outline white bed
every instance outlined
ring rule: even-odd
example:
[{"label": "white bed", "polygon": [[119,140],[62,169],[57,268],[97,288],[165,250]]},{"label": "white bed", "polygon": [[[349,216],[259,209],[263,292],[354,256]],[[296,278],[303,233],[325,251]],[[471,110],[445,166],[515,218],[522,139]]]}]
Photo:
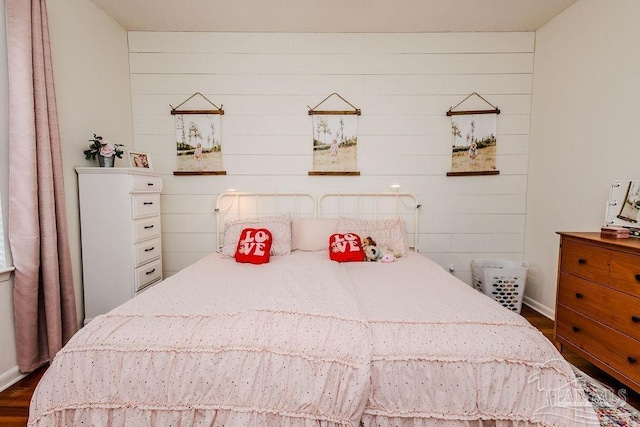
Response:
[{"label": "white bed", "polygon": [[[264,227],[263,219],[283,212],[294,213],[289,254],[274,256],[264,265],[241,264],[216,252],[86,326],[61,350],[39,384],[30,407],[29,426],[103,425],[328,426],[508,426],[572,426],[599,425],[595,413],[577,386],[572,371],[548,340],[519,316],[472,289],[420,254],[407,250],[394,263],[364,262],[337,263],[328,259],[328,232],[356,226],[365,234],[369,225],[399,217],[410,238],[404,245],[418,248],[418,203],[414,196],[393,194],[324,195],[317,204],[307,195],[236,195],[222,195],[217,206],[218,228],[230,236],[238,221]],[[345,215],[359,219],[343,222],[327,217]],[[217,244],[226,253],[224,237]]]},{"label": "white bed", "polygon": [[356,290],[358,301],[372,332],[371,390],[363,418],[363,425],[384,427],[433,426],[461,427],[474,426],[574,426],[599,425],[591,407],[575,384],[573,371],[544,336],[519,315],[501,306],[460,281],[433,262],[418,254],[412,253],[392,264],[366,263],[349,263],[345,267]]}]

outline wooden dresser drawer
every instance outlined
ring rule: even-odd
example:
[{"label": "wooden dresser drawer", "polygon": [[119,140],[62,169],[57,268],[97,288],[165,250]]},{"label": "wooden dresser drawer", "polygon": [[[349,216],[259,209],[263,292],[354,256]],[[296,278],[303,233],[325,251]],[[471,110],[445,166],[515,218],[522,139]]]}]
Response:
[{"label": "wooden dresser drawer", "polygon": [[148,264],[135,270],[135,290],[136,292],[162,279],[162,261],[159,259]]},{"label": "wooden dresser drawer", "polygon": [[156,176],[132,176],[132,189],[131,187],[132,192],[151,192],[160,193],[162,190],[162,181],[160,177]]},{"label": "wooden dresser drawer", "polygon": [[611,259],[610,276],[610,286],[633,295],[640,296],[640,256],[626,253],[620,253]]},{"label": "wooden dresser drawer", "polygon": [[579,348],[606,365],[637,383],[640,382],[640,342],[564,307],[558,305],[556,314],[558,320],[557,335],[572,343]]},{"label": "wooden dresser drawer", "polygon": [[558,293],[558,304],[562,305],[580,313],[591,319],[593,319],[640,341],[640,299],[613,289],[590,282],[562,272],[560,279],[562,283]]},{"label": "wooden dresser drawer", "polygon": [[609,271],[610,251],[606,249],[592,245],[568,239],[563,239],[560,269],[564,271],[594,282],[604,283],[608,283],[609,277]]},{"label": "wooden dresser drawer", "polygon": [[137,219],[151,216],[155,216],[160,214],[160,194],[138,194],[132,195],[132,218]]},{"label": "wooden dresser drawer", "polygon": [[161,221],[159,216],[151,217],[152,218],[138,220],[134,221],[134,243],[136,243],[156,237],[160,236],[161,230]]},{"label": "wooden dresser drawer", "polygon": [[135,254],[135,261],[134,265],[136,268],[141,266],[152,260],[159,258],[161,255],[161,243],[160,239],[153,239],[155,240],[146,241],[142,243],[135,245],[134,256]]}]

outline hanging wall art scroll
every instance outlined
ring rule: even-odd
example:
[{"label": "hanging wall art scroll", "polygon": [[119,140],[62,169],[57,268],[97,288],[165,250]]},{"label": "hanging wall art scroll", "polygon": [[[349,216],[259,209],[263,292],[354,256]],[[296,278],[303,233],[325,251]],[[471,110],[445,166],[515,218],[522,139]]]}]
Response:
[{"label": "hanging wall art scroll", "polygon": [[[222,106],[219,108],[200,93],[197,92],[171,110],[171,114],[175,116],[176,126],[177,170],[172,174],[177,175],[227,175],[222,166],[221,123],[221,117],[224,113]],[[215,109],[179,109],[196,96],[200,96]]]},{"label": "hanging wall art scroll", "polygon": [[[312,118],[313,164],[313,170],[308,172],[309,175],[332,175],[355,176],[361,174],[357,169],[357,119],[362,111],[354,106],[337,93],[333,93],[326,98],[313,108],[309,107],[309,114]],[[319,110],[318,107],[334,96],[338,97],[343,102],[349,105],[352,109],[344,110]]]},{"label": "hanging wall art scroll", "polygon": [[[475,92],[468,96],[454,107],[450,108],[446,114],[451,117],[452,149],[452,161],[451,170],[446,176],[487,175],[496,175],[500,173],[496,168],[496,130],[497,116],[501,111]],[[489,109],[475,109],[463,111],[454,110],[474,96],[493,108]]]}]

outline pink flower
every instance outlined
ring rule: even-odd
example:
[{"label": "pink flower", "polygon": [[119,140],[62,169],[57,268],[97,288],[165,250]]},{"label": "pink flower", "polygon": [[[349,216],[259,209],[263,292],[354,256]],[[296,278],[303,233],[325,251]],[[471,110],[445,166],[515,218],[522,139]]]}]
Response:
[{"label": "pink flower", "polygon": [[116,147],[112,144],[105,140],[103,140],[102,143],[100,150],[100,155],[104,156],[105,157],[111,157],[115,155],[116,153]]}]

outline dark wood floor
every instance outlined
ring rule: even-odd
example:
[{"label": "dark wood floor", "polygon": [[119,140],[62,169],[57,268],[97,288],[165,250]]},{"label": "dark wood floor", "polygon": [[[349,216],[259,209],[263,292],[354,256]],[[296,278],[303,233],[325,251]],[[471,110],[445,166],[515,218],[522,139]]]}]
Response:
[{"label": "dark wood floor", "polygon": [[38,382],[45,371],[47,367],[42,367],[7,389],[0,393],[0,426],[7,427],[21,427],[26,426],[28,418],[28,413],[29,403],[34,390]]},{"label": "dark wood floor", "polygon": [[[34,389],[46,369],[43,367],[7,389],[0,394],[0,426],[7,427],[23,427],[27,424],[29,402]],[[626,401],[636,408],[640,410],[640,395],[634,392],[590,363],[569,350],[565,350],[563,354],[567,360],[587,374],[626,396]],[[532,309],[523,305],[522,314],[527,320],[551,340],[553,336],[553,321],[543,316]]]}]

